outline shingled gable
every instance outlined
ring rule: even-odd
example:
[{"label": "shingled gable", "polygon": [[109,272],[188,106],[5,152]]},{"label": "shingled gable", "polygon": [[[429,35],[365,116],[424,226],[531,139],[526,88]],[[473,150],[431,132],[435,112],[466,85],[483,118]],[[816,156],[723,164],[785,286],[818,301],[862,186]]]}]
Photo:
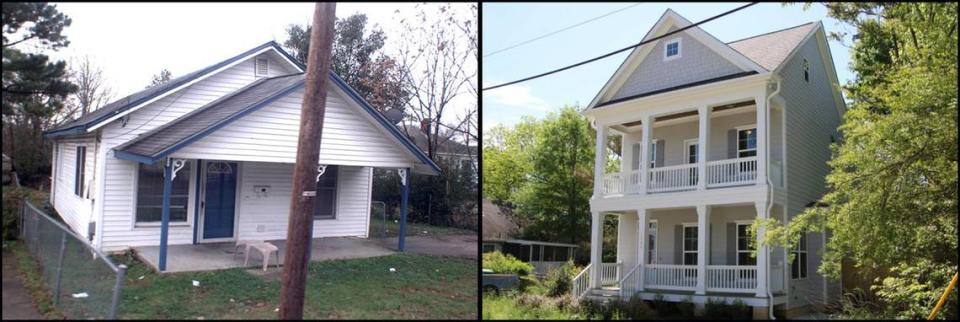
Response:
[{"label": "shingled gable", "polygon": [[119,99],[81,117],[63,124],[44,132],[44,137],[54,137],[81,134],[92,131],[114,120],[162,98],[187,87],[259,54],[273,50],[288,63],[300,71],[304,70],[303,66],[294,58],[283,50],[276,41],[270,41],[237,55],[201,69],[173,79],[165,83],[142,90]]},{"label": "shingled gable", "polygon": [[[790,54],[816,29],[817,23],[813,22],[727,43],[722,42],[699,27],[690,28],[681,33],[685,33],[709,48],[721,57],[725,58],[731,63],[741,68],[742,72],[723,75],[645,92],[636,93],[625,97],[614,97],[627,79],[661,41],[656,41],[634,49],[591,102],[588,108],[597,108],[615,103],[675,90],[752,75],[772,72],[783,63]],[[672,29],[681,28],[693,24],[672,10],[668,9],[642,39],[646,40],[661,35]]]}]

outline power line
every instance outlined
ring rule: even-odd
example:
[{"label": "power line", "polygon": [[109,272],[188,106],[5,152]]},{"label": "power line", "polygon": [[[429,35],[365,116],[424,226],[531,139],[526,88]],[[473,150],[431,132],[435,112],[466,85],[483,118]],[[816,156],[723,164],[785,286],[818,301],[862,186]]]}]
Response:
[{"label": "power line", "polygon": [[620,53],[660,39],[683,31],[695,27],[699,25],[717,19],[756,4],[759,2],[753,2],[698,22],[694,24],[687,26],[665,34],[615,51],[593,58],[584,61],[546,72],[532,76],[513,81],[483,88],[480,90],[483,91],[490,90],[519,83],[538,78],[560,72],[612,56]]},{"label": "power line", "polygon": [[631,8],[639,5],[642,3],[636,3],[604,14],[596,17],[591,18],[586,20],[552,32],[524,41],[515,44],[492,52],[484,55],[481,57],[487,57],[530,43],[556,34],[588,23],[611,15]]}]

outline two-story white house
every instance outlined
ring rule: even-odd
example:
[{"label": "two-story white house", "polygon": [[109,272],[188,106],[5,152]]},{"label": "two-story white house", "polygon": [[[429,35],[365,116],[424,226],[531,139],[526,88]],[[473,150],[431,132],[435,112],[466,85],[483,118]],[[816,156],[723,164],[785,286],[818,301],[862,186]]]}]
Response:
[{"label": "two-story white house", "polygon": [[[748,226],[757,218],[772,218],[786,223],[825,193],[831,142],[839,139],[837,128],[845,109],[822,23],[813,22],[725,43],[696,26],[636,48],[605,85],[583,113],[594,125],[597,132],[594,194],[590,202],[592,214],[591,264],[574,280],[577,297],[639,297],[650,300],[661,294],[667,302],[689,300],[700,306],[710,300],[741,301],[754,308],[754,317],[768,317],[775,309],[778,317],[796,315],[839,295],[839,282],[828,280],[816,271],[826,236],[814,232],[805,235],[796,249],[762,247],[756,256]],[[604,216],[619,217],[617,263],[601,263]],[[692,24],[686,19],[668,9],[643,39],[651,39]],[[610,136],[622,137],[622,156],[619,172],[604,173]]]}]

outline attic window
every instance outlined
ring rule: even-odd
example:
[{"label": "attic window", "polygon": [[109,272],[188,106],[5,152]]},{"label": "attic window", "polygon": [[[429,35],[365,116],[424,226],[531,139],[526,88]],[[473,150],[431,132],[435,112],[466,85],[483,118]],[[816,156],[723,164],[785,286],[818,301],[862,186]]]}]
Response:
[{"label": "attic window", "polygon": [[665,43],[664,50],[664,61],[667,61],[681,57],[681,38],[677,38],[669,41]]},{"label": "attic window", "polygon": [[803,66],[803,70],[804,76],[805,81],[809,82],[809,64],[806,58],[804,58],[802,62]]},{"label": "attic window", "polygon": [[268,59],[264,58],[257,58],[256,60],[255,73],[257,76],[267,76],[269,67],[268,64]]}]

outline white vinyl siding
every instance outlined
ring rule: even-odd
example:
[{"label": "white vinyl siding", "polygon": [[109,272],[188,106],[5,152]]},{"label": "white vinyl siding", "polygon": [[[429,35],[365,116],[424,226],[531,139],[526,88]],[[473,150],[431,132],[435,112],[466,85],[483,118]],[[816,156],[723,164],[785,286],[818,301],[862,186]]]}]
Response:
[{"label": "white vinyl siding", "polygon": [[[292,188],[293,163],[272,163],[244,162],[239,187],[240,193],[237,217],[239,221],[238,237],[242,239],[284,239],[286,235]],[[348,236],[366,237],[370,202],[372,168],[343,166],[339,168],[336,219],[315,220],[313,233],[313,237]],[[269,186],[268,193],[255,193],[253,186]]]},{"label": "white vinyl siding", "polygon": [[84,191],[93,189],[95,182],[94,170],[96,153],[94,153],[95,141],[92,137],[84,139],[65,139],[57,140],[55,144],[58,151],[52,184],[55,190],[52,197],[56,199],[52,203],[55,209],[71,229],[83,236],[87,236],[88,224],[92,212],[93,198],[87,198],[76,194],[77,154],[77,146],[87,146],[86,158],[83,162],[84,182],[80,182]]},{"label": "white vinyl siding", "polygon": [[[303,93],[302,89],[287,95],[248,115],[241,118],[174,153],[173,157],[190,158],[291,163],[295,162]],[[392,134],[383,133],[360,113],[367,113],[348,103],[338,92],[331,89],[327,99],[319,163],[324,164],[388,167],[412,167],[412,161],[402,145],[389,138]]]}]

